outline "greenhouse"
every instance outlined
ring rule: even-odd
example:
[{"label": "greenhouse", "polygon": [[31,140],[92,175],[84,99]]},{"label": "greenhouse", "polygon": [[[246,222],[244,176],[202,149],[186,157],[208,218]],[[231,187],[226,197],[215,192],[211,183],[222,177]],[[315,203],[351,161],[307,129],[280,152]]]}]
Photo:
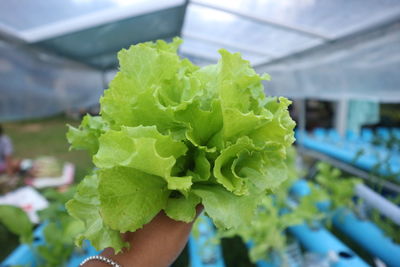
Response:
[{"label": "greenhouse", "polygon": [[22,266],[31,267],[123,266],[129,267],[400,267],[400,1],[396,0],[219,0],[74,0],[54,1],[6,0],[0,2],[0,267]]}]

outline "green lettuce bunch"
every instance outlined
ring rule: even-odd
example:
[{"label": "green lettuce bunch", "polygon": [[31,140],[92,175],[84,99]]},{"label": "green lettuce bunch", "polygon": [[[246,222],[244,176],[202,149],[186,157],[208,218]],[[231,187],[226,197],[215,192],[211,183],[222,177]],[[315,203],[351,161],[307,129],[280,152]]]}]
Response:
[{"label": "green lettuce bunch", "polygon": [[120,68],[101,99],[101,117],[85,116],[79,128],[70,127],[67,136],[72,148],[89,150],[97,169],[81,182],[73,199],[66,204],[71,215],[85,222],[86,230],[78,238],[78,243],[87,238],[98,249],[112,247],[118,252],[125,246],[120,237],[120,233],[137,230],[150,221],[162,210],[172,219],[188,222],[195,218],[195,206],[201,203],[207,213],[218,227],[229,229],[248,223],[252,220],[255,208],[264,195],[278,186],[286,177],[287,170],[285,162],[286,150],[294,141],[293,130],[295,124],[290,117],[287,109],[291,102],[285,98],[265,97],[262,81],[270,79],[268,75],[259,76],[238,53],[232,54],[223,49],[219,51],[221,58],[217,64],[200,68],[186,59],[182,59],[176,54],[181,41],[178,37],[171,43],[160,41],[135,45],[118,53]]}]

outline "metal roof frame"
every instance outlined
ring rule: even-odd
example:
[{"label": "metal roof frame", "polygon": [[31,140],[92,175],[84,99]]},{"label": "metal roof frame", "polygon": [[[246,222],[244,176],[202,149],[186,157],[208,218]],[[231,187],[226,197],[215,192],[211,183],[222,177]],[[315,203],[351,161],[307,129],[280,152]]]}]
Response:
[{"label": "metal roof frame", "polygon": [[188,3],[220,11],[227,13],[258,23],[265,24],[288,31],[314,38],[321,39],[327,41],[332,39],[332,37],[307,29],[293,25],[280,22],[269,19],[251,14],[241,11],[229,8],[219,6],[215,4],[208,4],[200,2],[195,0],[192,0]]},{"label": "metal roof frame", "polygon": [[[213,56],[212,56],[206,52],[203,52],[191,50],[186,50],[184,51],[180,51],[180,54],[184,56],[189,57],[193,56],[194,57],[205,61],[211,63],[209,64],[214,64],[221,58]],[[250,62],[253,67],[257,66],[264,63],[265,61],[265,59],[261,59],[256,61]]]},{"label": "metal roof frame", "polygon": [[[217,4],[210,4],[201,2],[197,0],[189,0],[189,3],[195,5],[231,14],[241,18],[249,20],[254,22],[268,25],[288,31],[314,38],[317,38],[323,42],[305,49],[277,57],[272,56],[272,58],[265,60],[261,60],[252,64],[256,68],[262,67],[279,62],[283,60],[289,59],[307,54],[325,47],[331,44],[335,44],[338,42],[345,41],[376,30],[392,24],[393,22],[400,21],[400,15],[396,12],[394,12],[394,16],[391,16],[387,19],[375,25],[356,31],[354,31],[339,37],[328,36],[311,30],[296,26],[268,19],[230,8],[220,6]],[[219,44],[240,50],[255,53],[262,51],[255,51],[255,49],[246,47],[242,49],[242,47],[235,44],[231,44],[226,42],[201,36],[198,36],[191,34],[184,33],[190,38],[216,44]]]},{"label": "metal roof frame", "polygon": [[[292,32],[321,40],[323,43],[335,41],[332,37],[324,35],[320,33],[316,32],[296,26],[279,22],[250,14],[240,11],[224,7],[219,6],[215,4],[208,4],[200,2],[196,0],[190,0],[189,3],[195,5],[204,7],[215,10],[220,11],[234,15],[238,17],[258,23],[269,25],[287,31]],[[198,36],[200,35],[185,33],[184,31],[183,35],[188,37],[192,39],[195,39],[215,44],[219,44],[236,49],[252,53],[261,54],[271,57],[268,59],[262,59],[257,62],[253,62],[252,66],[257,67],[262,66],[270,62],[274,62],[279,59],[288,56],[288,55],[281,57],[277,57],[273,55],[265,53],[264,51],[260,51],[257,49],[246,47],[240,46],[219,40],[208,38],[210,37]],[[294,53],[299,53],[298,51]],[[309,48],[305,49],[308,50]],[[292,53],[288,54],[291,55]]]},{"label": "metal roof frame", "polygon": [[[396,17],[391,17],[387,20],[377,25],[336,38],[329,36],[307,29],[258,16],[245,12],[227,7],[221,7],[218,3],[212,4],[200,2],[199,0],[163,0],[149,5],[116,7],[111,9],[98,11],[93,13],[30,29],[22,31],[18,31],[6,25],[0,23],[0,34],[18,42],[37,43],[44,40],[80,31],[113,22],[136,16],[138,16],[173,7],[182,6],[186,8],[188,4],[195,5],[227,13],[248,20],[258,23],[268,25],[290,32],[320,40],[322,43],[313,46],[299,51],[289,53],[283,56],[277,57],[259,49],[229,42],[194,33],[184,32],[179,32],[182,37],[235,49],[265,57],[252,64],[256,68],[262,67],[308,54],[330,44],[333,44],[356,37],[363,33],[372,31],[387,24],[400,19],[400,15]],[[185,50],[184,54],[215,62],[218,58],[208,55],[204,52]]]},{"label": "metal roof frame", "polygon": [[5,25],[0,24],[0,29],[13,35],[29,43],[35,43],[44,40],[87,29],[101,25],[117,21],[136,16],[142,15],[169,8],[178,6],[185,5],[187,1],[181,0],[169,0],[167,1],[157,1],[157,4],[138,6],[125,6],[99,11],[73,18],[27,30],[21,31],[17,31]]},{"label": "metal roof frame", "polygon": [[290,61],[296,59],[302,59],[315,53],[319,53],[326,49],[332,49],[345,43],[349,44],[352,43],[356,43],[364,40],[372,35],[382,34],[382,32],[391,31],[393,28],[400,27],[400,14],[396,17],[392,17],[387,20],[377,25],[355,32],[349,34],[338,38],[303,50],[280,57],[264,63],[255,65],[256,68],[265,67],[274,64],[280,63],[286,61]]},{"label": "metal roof frame", "polygon": [[256,48],[234,44],[230,42],[226,42],[226,41],[214,38],[212,38],[201,35],[195,33],[183,32],[181,36],[185,39],[186,38],[201,41],[207,43],[213,44],[220,45],[224,47],[227,47],[239,50],[241,51],[259,55],[263,56],[274,57],[274,55],[265,52]]},{"label": "metal roof frame", "polygon": [[217,62],[219,58],[211,55],[206,52],[194,51],[186,51],[188,50],[182,51],[181,48],[179,52],[183,55],[188,56],[188,57],[193,56],[200,59],[204,59],[205,61],[212,62]]}]

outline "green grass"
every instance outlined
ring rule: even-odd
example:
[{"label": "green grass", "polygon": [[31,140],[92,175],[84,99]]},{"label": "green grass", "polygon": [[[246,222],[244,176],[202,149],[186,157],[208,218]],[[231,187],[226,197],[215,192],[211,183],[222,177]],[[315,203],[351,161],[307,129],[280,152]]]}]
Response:
[{"label": "green grass", "polygon": [[66,123],[76,126],[80,123],[79,122],[70,120],[62,116],[52,118],[43,120],[20,122],[4,123],[3,126],[5,134],[11,138],[14,146],[14,156],[20,158],[34,158],[40,156],[53,156],[60,160],[74,163],[76,167],[75,181],[80,181],[84,176],[93,166],[90,158],[85,151],[69,151],[69,147],[65,135],[67,130]]}]

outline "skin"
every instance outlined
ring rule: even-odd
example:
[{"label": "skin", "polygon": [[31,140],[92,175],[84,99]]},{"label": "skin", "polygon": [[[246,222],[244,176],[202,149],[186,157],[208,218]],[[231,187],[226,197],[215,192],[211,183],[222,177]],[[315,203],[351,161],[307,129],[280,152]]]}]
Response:
[{"label": "skin", "polygon": [[[12,155],[9,155],[5,156],[5,164],[6,166],[5,173],[11,176],[18,172],[20,168],[20,162],[22,161],[13,158]],[[3,134],[3,129],[1,124],[0,127],[0,138]]]},{"label": "skin", "polygon": [[[130,249],[125,249],[122,253],[116,254],[112,248],[105,249],[100,255],[101,255],[113,260],[124,267],[166,267],[171,265],[176,259],[182,251],[187,241],[194,222],[187,223],[176,221],[170,218],[162,211],[149,223],[142,228],[134,232],[129,232],[122,235],[124,240],[130,244]],[[92,260],[83,265],[85,267],[109,267],[110,265],[97,261]],[[201,205],[196,208],[198,217],[203,208]]]}]

